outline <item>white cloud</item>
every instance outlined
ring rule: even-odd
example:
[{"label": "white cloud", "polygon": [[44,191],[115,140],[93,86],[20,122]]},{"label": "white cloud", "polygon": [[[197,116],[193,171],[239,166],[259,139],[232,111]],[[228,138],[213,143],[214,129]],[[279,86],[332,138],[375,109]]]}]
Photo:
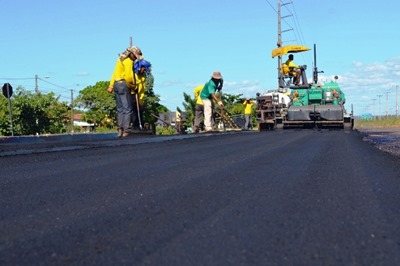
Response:
[{"label": "white cloud", "polygon": [[363,63],[358,61],[354,61],[352,62],[353,66],[358,67],[364,66],[363,65]]},{"label": "white cloud", "polygon": [[255,96],[257,92],[262,92],[266,89],[262,89],[260,85],[260,82],[256,80],[255,81],[251,80],[242,80],[244,81],[224,82],[224,85],[223,92],[230,94],[236,95],[238,94],[242,94],[246,97],[253,97]]},{"label": "white cloud", "polygon": [[181,80],[167,80],[161,83],[156,84],[156,87],[161,88],[166,87],[183,86],[184,82]]},{"label": "white cloud", "polygon": [[90,73],[86,71],[82,71],[78,73],[77,72],[77,76],[81,77],[85,77],[90,75]]},{"label": "white cloud", "polygon": [[[342,74],[338,82],[345,93],[348,100],[346,104],[353,104],[360,114],[365,110],[380,103],[381,109],[381,115],[384,110],[387,103],[389,113],[394,113],[396,101],[396,88],[399,84],[400,70],[400,57],[394,57],[384,62],[365,63],[361,62],[353,62],[354,69],[347,73]],[[378,108],[375,108],[377,113]]]}]

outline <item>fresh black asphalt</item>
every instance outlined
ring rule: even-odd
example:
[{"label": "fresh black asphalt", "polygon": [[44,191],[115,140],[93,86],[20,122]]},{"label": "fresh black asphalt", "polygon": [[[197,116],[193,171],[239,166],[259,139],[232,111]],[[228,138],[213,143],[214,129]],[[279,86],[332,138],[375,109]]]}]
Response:
[{"label": "fresh black asphalt", "polygon": [[67,145],[59,142],[23,153],[0,156],[0,265],[399,265],[400,261],[400,177],[399,158],[381,151],[364,141],[359,133],[336,130],[284,130],[271,132],[245,132],[164,138],[152,136],[140,136],[122,140],[117,139],[71,142]]}]

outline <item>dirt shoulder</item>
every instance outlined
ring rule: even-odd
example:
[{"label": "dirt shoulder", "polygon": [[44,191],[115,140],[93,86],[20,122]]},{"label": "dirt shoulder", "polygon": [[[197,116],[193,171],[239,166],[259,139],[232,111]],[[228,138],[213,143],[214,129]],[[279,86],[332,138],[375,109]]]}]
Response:
[{"label": "dirt shoulder", "polygon": [[363,134],[363,140],[369,142],[374,145],[381,150],[400,157],[400,126],[398,127],[360,127],[354,129]]}]

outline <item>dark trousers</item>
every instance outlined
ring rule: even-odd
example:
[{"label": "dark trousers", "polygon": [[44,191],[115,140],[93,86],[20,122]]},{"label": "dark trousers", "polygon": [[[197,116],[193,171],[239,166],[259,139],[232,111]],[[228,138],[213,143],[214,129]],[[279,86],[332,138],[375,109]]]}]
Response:
[{"label": "dark trousers", "polygon": [[200,128],[200,124],[202,120],[204,113],[204,106],[199,104],[196,104],[195,107],[195,114],[194,125],[194,129],[193,127],[194,132],[199,132]]},{"label": "dark trousers", "polygon": [[248,130],[246,129],[250,129],[252,128],[252,124],[250,118],[251,115],[249,114],[245,114],[245,129]]},{"label": "dark trousers", "polygon": [[114,92],[116,101],[117,113],[117,118],[118,128],[123,130],[124,132],[128,132],[128,134],[131,130],[131,125],[130,125],[132,113],[132,105],[131,101],[130,90],[126,85],[125,81],[118,81],[120,82],[115,82],[114,87]]}]

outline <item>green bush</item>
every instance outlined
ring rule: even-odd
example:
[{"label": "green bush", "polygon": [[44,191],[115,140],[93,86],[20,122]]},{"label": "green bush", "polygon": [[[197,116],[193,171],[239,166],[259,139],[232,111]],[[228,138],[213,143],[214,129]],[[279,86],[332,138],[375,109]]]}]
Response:
[{"label": "green bush", "polygon": [[164,127],[160,126],[157,126],[156,129],[156,135],[172,135],[177,134],[177,132],[176,128],[175,128],[171,126]]}]

